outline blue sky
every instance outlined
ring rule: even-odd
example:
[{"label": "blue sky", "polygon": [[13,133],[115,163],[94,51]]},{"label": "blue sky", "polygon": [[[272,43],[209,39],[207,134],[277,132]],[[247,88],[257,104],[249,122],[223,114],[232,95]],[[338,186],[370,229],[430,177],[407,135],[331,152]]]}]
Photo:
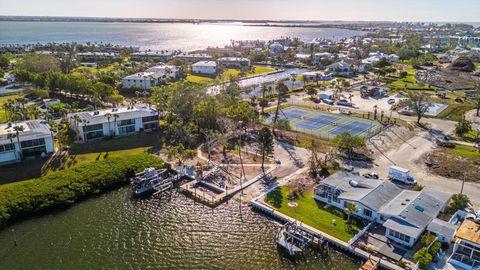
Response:
[{"label": "blue sky", "polygon": [[445,21],[476,22],[480,21],[480,0],[323,0],[12,0],[0,0],[0,15],[72,16],[121,17],[156,18],[244,19],[281,19],[304,20],[359,20],[363,21],[382,20],[405,21]]}]

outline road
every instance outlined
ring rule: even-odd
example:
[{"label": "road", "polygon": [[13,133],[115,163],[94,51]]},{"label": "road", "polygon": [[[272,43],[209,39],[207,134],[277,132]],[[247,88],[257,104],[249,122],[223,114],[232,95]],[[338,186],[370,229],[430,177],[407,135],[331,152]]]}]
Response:
[{"label": "road", "polygon": [[[428,172],[424,164],[421,160],[422,155],[435,149],[436,146],[434,138],[429,132],[423,131],[404,143],[399,147],[391,150],[378,158],[374,162],[374,167],[370,169],[357,168],[359,172],[364,173],[373,170],[378,173],[381,179],[388,179],[388,170],[391,165],[396,165],[401,167],[410,169],[412,175],[420,184],[442,191],[450,193],[460,193],[462,181],[444,177],[428,173]],[[466,182],[464,188],[464,193],[469,196],[476,210],[480,208],[480,184]]]}]

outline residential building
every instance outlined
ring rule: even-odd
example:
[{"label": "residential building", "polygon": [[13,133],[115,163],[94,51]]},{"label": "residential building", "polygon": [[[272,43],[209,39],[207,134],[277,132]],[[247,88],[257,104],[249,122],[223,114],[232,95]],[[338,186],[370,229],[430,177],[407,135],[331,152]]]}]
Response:
[{"label": "residential building", "polygon": [[98,60],[112,60],[116,59],[119,55],[117,53],[111,52],[80,52],[76,54],[77,58],[82,62],[95,62]]},{"label": "residential building", "polygon": [[285,50],[283,45],[279,43],[272,43],[274,44],[270,44],[269,47],[270,52],[275,53],[281,53],[285,51],[283,50]]},{"label": "residential building", "polygon": [[465,219],[460,226],[455,235],[455,243],[452,255],[449,259],[449,263],[462,269],[471,270],[480,269],[480,224],[474,221],[475,220]]},{"label": "residential building", "polygon": [[215,75],[217,72],[217,63],[214,61],[200,61],[192,65],[191,68],[192,73],[196,74]]},{"label": "residential building", "polygon": [[135,87],[144,90],[148,89],[153,86],[156,86],[161,84],[167,80],[175,80],[178,76],[178,71],[177,67],[169,65],[158,65],[148,69],[144,72],[141,72],[130,75],[123,78],[123,88],[133,88]]},{"label": "residential building", "polygon": [[81,141],[85,142],[105,137],[116,136],[122,136],[134,134],[139,132],[148,131],[158,128],[158,112],[154,109],[145,105],[134,105],[125,107],[92,111],[81,112],[70,114],[68,116],[71,128],[74,130],[77,136],[77,141]]},{"label": "residential building", "polygon": [[213,58],[212,56],[207,54],[201,53],[183,53],[178,55],[177,55],[173,58],[182,58],[190,62],[207,61],[212,60]]},{"label": "residential building", "polygon": [[312,72],[308,72],[302,73],[302,76],[306,76],[307,80],[314,80],[318,79],[320,81],[330,81],[334,79],[330,76],[324,74],[323,72],[319,71],[310,71]]},{"label": "residential building", "polygon": [[[31,120],[22,122],[14,123],[0,124],[0,164],[20,161],[23,158],[49,155],[55,152],[53,134],[47,121],[43,120]],[[16,135],[15,127],[23,127],[23,131],[19,131],[18,136],[10,139],[8,134]]]},{"label": "residential building", "polygon": [[245,68],[250,68],[251,66],[251,62],[248,58],[228,57],[225,57],[217,59],[217,62],[227,68],[234,68],[238,69]]},{"label": "residential building", "polygon": [[431,189],[425,188],[421,191],[416,191],[404,190],[390,182],[386,182],[375,179],[368,179],[364,177],[345,172],[338,172],[323,180],[315,189],[314,198],[319,201],[336,207],[345,211],[348,202],[356,205],[358,210],[352,214],[364,219],[382,224],[385,229],[385,236],[395,242],[409,247],[413,246],[432,221],[437,217],[439,213],[445,209],[451,196],[446,193],[435,191]]},{"label": "residential building", "polygon": [[166,62],[172,59],[176,53],[175,51],[163,50],[161,51],[150,51],[136,52],[131,54],[131,59],[135,61],[147,61],[151,59],[158,60],[156,61]]},{"label": "residential building", "polygon": [[331,64],[326,67],[329,72],[336,76],[342,76],[349,77],[354,75],[355,73],[355,65],[346,62],[342,60],[342,61]]},{"label": "residential building", "polygon": [[320,53],[315,53],[313,56],[313,63],[314,65],[318,65],[321,64],[322,60],[330,60],[334,58],[334,55],[332,53],[326,52],[322,52]]}]

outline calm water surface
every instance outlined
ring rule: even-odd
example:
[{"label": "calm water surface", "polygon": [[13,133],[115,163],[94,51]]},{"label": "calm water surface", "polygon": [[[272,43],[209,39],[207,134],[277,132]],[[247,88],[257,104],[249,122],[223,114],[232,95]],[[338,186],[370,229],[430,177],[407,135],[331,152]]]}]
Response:
[{"label": "calm water surface", "polygon": [[20,22],[0,21],[0,44],[20,44],[58,42],[76,42],[80,43],[93,42],[100,42],[159,50],[163,49],[170,50],[178,49],[185,50],[203,49],[208,46],[214,47],[228,45],[231,40],[269,40],[286,36],[297,37],[303,40],[308,41],[318,37],[338,39],[364,34],[364,32],[332,28],[306,28],[258,27],[232,23],[226,24],[204,24],[196,25],[184,23],[110,23],[88,22]]},{"label": "calm water surface", "polygon": [[[358,265],[348,257],[331,249],[328,254],[324,252],[310,251],[303,257],[295,261],[286,258],[276,249],[275,236],[278,226],[264,217],[243,206],[241,212],[238,203],[233,202],[219,206],[213,210],[179,194],[174,195],[172,200],[160,199],[133,200],[130,196],[131,188],[124,188],[84,201],[64,211],[22,221],[0,231],[0,269],[190,269],[294,269],[343,270],[358,269]],[[18,243],[17,247],[13,245],[11,229],[15,229]]]}]

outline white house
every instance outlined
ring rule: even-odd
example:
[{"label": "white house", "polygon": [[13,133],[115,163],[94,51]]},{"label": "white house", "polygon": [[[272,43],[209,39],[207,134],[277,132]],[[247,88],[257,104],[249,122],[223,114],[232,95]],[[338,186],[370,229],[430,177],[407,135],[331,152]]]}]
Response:
[{"label": "white house", "polygon": [[158,65],[148,69],[144,72],[141,72],[130,75],[123,78],[123,88],[131,88],[136,87],[144,90],[148,89],[153,86],[156,86],[162,83],[167,79],[171,80],[175,80],[178,76],[178,71],[177,67],[169,65]]},{"label": "white house", "polygon": [[232,57],[225,57],[217,59],[217,62],[228,68],[241,68],[245,67],[249,68],[251,66],[251,62],[248,58]]},{"label": "white house", "polygon": [[313,56],[313,64],[317,65],[321,63],[322,60],[328,60],[333,59],[334,55],[332,53],[326,52],[323,52],[319,53],[315,53]]},{"label": "white house", "polygon": [[465,219],[460,226],[456,233],[455,238],[455,244],[453,250],[452,256],[449,258],[448,262],[453,265],[466,270],[480,269],[480,224],[474,221],[469,219]]},{"label": "white house", "polygon": [[85,142],[100,138],[112,136],[123,136],[145,131],[149,131],[157,128],[159,123],[158,118],[158,112],[154,109],[145,105],[132,105],[132,106],[94,111],[79,112],[68,115],[70,125],[77,135],[77,141],[81,141]]},{"label": "white house", "polygon": [[217,63],[214,61],[200,61],[192,65],[191,68],[192,73],[198,74],[215,75],[217,72]]},{"label": "white house", "polygon": [[326,75],[322,72],[320,71],[310,71],[312,72],[308,72],[302,73],[302,76],[304,76],[308,79],[306,80],[315,80],[318,78],[319,81],[330,81],[334,79],[330,76]]},{"label": "white house", "polygon": [[355,73],[355,65],[346,62],[342,60],[342,61],[331,64],[326,67],[328,71],[332,73],[332,75],[340,76],[344,76],[348,77],[354,75]]},{"label": "white house", "polygon": [[[22,122],[14,123],[0,124],[0,164],[19,161],[23,158],[49,155],[55,152],[53,134],[49,125],[46,120],[31,120]],[[14,128],[17,127],[23,127],[23,131],[19,131],[17,136]],[[15,137],[11,139],[8,134],[12,134],[11,136],[15,135]]]},{"label": "white house", "polygon": [[[314,198],[319,201],[336,207],[345,211],[347,203],[352,203],[356,205],[358,210],[352,214],[361,218],[382,224],[385,229],[385,236],[395,242],[410,247],[414,245],[421,235],[438,215],[440,212],[445,210],[451,195],[446,193],[435,191],[426,187],[421,191],[417,191],[403,190],[392,183],[374,179],[370,179],[344,172],[338,172],[323,180],[315,189]],[[437,233],[442,230],[436,230]]]}]

